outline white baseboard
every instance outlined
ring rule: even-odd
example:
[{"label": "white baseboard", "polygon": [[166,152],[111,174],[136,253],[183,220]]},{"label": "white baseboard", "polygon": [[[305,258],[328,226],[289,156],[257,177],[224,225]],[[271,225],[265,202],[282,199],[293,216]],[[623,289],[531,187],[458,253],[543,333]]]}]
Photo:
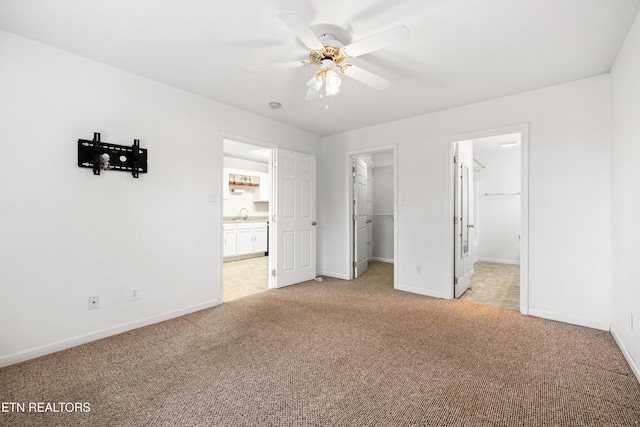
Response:
[{"label": "white baseboard", "polygon": [[628,363],[638,382],[640,382],[640,368],[633,359],[630,354],[628,350],[619,336],[616,332],[614,327],[612,325],[610,328],[610,332],[625,358]]},{"label": "white baseboard", "polygon": [[412,287],[410,286],[398,285],[397,290],[399,290],[426,296],[443,299],[450,299],[450,295],[440,292],[436,291],[426,290],[422,288]]},{"label": "white baseboard", "polygon": [[0,367],[7,366],[63,350],[97,340],[129,331],[135,329],[168,320],[194,312],[213,307],[219,305],[218,298],[201,304],[194,305],[170,312],[146,318],[117,326],[96,331],[86,334],[39,347],[0,357]]},{"label": "white baseboard", "polygon": [[533,309],[529,308],[528,313],[529,315],[546,319],[551,320],[558,321],[575,325],[588,327],[590,328],[608,331],[610,330],[610,324],[605,322],[601,322],[575,317],[565,315],[546,311],[542,310]]},{"label": "white baseboard", "polygon": [[343,280],[351,280],[351,277],[348,276],[340,273],[330,272],[321,272],[317,274],[319,275],[317,276],[323,276],[335,278]]},{"label": "white baseboard", "polygon": [[372,261],[375,261],[387,263],[394,263],[394,259],[385,258],[377,257],[373,257],[369,259]]},{"label": "white baseboard", "polygon": [[520,265],[520,261],[518,260],[514,260],[500,259],[494,258],[478,257],[476,261],[477,262],[479,261],[495,263],[508,264]]}]

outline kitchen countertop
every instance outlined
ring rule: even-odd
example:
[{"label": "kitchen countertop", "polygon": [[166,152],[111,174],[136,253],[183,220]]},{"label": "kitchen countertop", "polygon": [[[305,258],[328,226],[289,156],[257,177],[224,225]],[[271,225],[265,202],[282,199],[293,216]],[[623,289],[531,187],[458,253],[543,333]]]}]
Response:
[{"label": "kitchen countertop", "polygon": [[247,219],[235,217],[223,217],[223,222],[226,223],[235,223],[256,222],[264,222],[269,220],[268,216],[248,216]]}]

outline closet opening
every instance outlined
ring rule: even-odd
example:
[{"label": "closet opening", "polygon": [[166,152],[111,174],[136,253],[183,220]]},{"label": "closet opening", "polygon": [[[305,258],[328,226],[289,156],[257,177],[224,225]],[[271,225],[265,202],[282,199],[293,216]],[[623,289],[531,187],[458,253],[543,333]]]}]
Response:
[{"label": "closet opening", "polygon": [[396,160],[395,148],[369,152],[364,152],[350,155],[350,173],[352,193],[351,224],[351,279],[357,278],[368,272],[372,275],[393,277],[393,286],[396,287],[396,274],[395,263],[397,227],[396,222],[397,207],[396,198]]},{"label": "closet opening", "polygon": [[526,162],[524,132],[512,132],[486,136],[479,136],[453,142],[454,159],[453,174],[453,198],[454,224],[453,228],[454,266],[453,297],[465,300],[517,311],[526,310],[527,285],[526,280],[526,176],[523,172],[523,166]]}]

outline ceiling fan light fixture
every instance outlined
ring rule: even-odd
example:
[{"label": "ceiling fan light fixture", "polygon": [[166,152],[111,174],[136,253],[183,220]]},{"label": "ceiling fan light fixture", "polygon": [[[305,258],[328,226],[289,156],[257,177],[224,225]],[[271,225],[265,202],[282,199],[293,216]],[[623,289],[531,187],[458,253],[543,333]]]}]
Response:
[{"label": "ceiling fan light fixture", "polygon": [[323,82],[323,80],[321,76],[317,73],[307,82],[307,87],[312,90],[319,92],[322,86]]},{"label": "ceiling fan light fixture", "polygon": [[325,88],[326,96],[332,96],[336,95],[341,92],[340,91],[339,87],[330,87],[327,85],[325,85]]},{"label": "ceiling fan light fixture", "polygon": [[340,91],[341,79],[336,72],[332,70],[328,70],[325,76],[325,91],[327,96],[332,96],[338,94]]},{"label": "ceiling fan light fixture", "polygon": [[[359,56],[385,48],[390,45],[408,40],[411,33],[407,27],[400,25],[378,33],[355,42],[351,42],[351,38],[346,30],[333,25],[322,25],[331,32],[324,32],[318,36],[296,11],[283,11],[277,15],[308,49],[308,59],[244,68],[251,73],[264,70],[298,68],[314,65],[320,68],[306,83],[308,89],[305,101],[314,98],[318,93],[319,97],[337,95],[340,91],[341,79],[336,70],[345,75],[375,89],[382,90],[387,88],[391,82],[375,74],[346,62],[351,58]],[[345,42],[349,42],[346,47],[332,32],[336,34]]]}]

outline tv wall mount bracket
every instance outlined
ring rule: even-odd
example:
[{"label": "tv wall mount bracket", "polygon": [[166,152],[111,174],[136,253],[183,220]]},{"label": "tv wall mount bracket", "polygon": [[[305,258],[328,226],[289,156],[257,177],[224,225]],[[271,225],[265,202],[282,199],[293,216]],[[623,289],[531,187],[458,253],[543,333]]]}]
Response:
[{"label": "tv wall mount bracket", "polygon": [[100,133],[94,133],[93,140],[78,139],[78,166],[92,169],[94,175],[100,175],[101,170],[107,170],[126,171],[131,173],[134,178],[138,178],[139,173],[147,173],[147,149],[140,148],[139,140],[135,138],[132,146],[117,145],[100,141]]}]

